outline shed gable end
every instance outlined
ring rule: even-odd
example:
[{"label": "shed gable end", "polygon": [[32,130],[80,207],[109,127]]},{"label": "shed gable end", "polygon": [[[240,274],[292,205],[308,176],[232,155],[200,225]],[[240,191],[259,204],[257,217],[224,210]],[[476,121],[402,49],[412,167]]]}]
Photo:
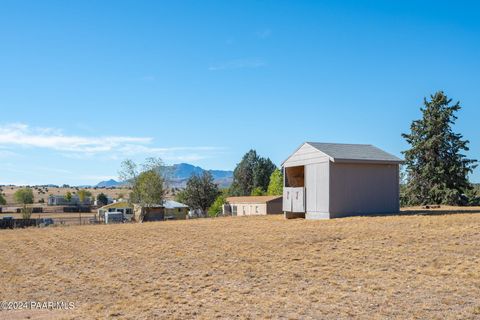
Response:
[{"label": "shed gable end", "polygon": [[300,166],[309,164],[326,162],[330,160],[329,156],[305,142],[301,147],[296,150],[292,155],[283,162],[283,166],[286,167]]}]

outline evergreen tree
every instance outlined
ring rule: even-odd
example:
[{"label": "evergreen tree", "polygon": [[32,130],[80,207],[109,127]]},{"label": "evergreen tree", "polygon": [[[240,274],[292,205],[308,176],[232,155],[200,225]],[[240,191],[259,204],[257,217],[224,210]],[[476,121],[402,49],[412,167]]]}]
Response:
[{"label": "evergreen tree", "polygon": [[457,118],[455,113],[461,109],[459,101],[452,105],[451,100],[440,90],[431,97],[430,101],[424,98],[424,107],[420,108],[423,115],[422,119],[413,121],[411,125],[411,133],[402,135],[411,146],[410,150],[404,151],[407,176],[407,184],[405,190],[405,194],[408,204],[414,205],[429,204],[447,204],[454,205],[461,204],[461,196],[468,190],[472,188],[468,180],[468,176],[476,166],[476,160],[468,159],[461,151],[468,151],[469,141],[463,139],[462,135],[454,132],[452,128]]},{"label": "evergreen tree", "polygon": [[259,188],[263,193],[266,192],[270,181],[270,177],[272,173],[276,168],[276,167],[270,159],[258,156],[255,150],[251,150],[243,156],[241,161],[234,170],[234,176],[231,191],[232,195],[241,196],[246,196],[251,195],[254,189]]},{"label": "evergreen tree", "polygon": [[255,150],[251,150],[243,156],[241,161],[234,170],[233,176],[233,180],[231,188],[232,195],[241,196],[250,195],[254,187],[254,172],[255,168],[258,158],[258,156]]},{"label": "evergreen tree", "polygon": [[254,170],[254,188],[260,188],[262,191],[262,193],[266,193],[270,182],[270,177],[277,167],[269,158],[265,158],[259,157]]},{"label": "evergreen tree", "polygon": [[214,179],[210,172],[205,171],[200,175],[194,175],[187,181],[187,185],[180,198],[192,209],[201,209],[203,213],[206,213],[208,208],[213,204],[220,192],[219,191],[217,184],[214,183]]},{"label": "evergreen tree", "polygon": [[99,206],[104,206],[108,204],[108,200],[107,196],[103,193],[101,193],[97,195],[97,202]]}]

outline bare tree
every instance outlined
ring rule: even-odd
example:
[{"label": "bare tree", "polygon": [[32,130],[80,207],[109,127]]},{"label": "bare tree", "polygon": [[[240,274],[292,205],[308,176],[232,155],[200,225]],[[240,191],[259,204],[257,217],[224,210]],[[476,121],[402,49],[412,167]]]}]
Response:
[{"label": "bare tree", "polygon": [[[137,165],[133,160],[127,160],[123,161],[119,173],[120,180],[127,184],[132,190],[130,194],[129,201],[134,204],[138,204],[143,208],[149,208],[163,203],[166,187],[166,180],[163,172],[164,166],[163,161],[159,158],[147,158],[143,164]],[[142,220],[145,213],[143,210],[138,219]]]}]

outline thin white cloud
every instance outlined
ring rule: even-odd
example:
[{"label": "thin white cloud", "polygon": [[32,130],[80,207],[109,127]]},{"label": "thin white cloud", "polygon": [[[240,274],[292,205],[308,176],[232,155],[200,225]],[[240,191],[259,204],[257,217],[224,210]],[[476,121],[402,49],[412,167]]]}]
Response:
[{"label": "thin white cloud", "polygon": [[257,58],[253,58],[251,59],[237,59],[223,62],[210,65],[211,66],[207,69],[210,71],[218,71],[236,69],[254,68],[258,68],[266,66],[267,64],[263,59]]},{"label": "thin white cloud", "polygon": [[[88,136],[66,135],[61,130],[54,128],[33,128],[25,124],[19,123],[14,124],[0,125],[0,147],[40,148],[54,150],[65,157],[83,159],[95,156],[100,155],[107,159],[125,158],[126,156],[143,155],[164,157],[166,160],[180,158],[202,159],[207,157],[206,153],[211,153],[222,149],[221,148],[204,146],[196,147],[159,147],[152,145],[153,139],[149,137],[109,136]],[[6,155],[13,155],[12,151],[1,150]]]},{"label": "thin white cloud", "polygon": [[120,136],[92,137],[72,136],[64,135],[60,130],[53,128],[32,128],[25,124],[9,124],[0,127],[0,145],[6,145],[28,147],[34,147],[51,149],[61,151],[82,152],[91,153],[106,152],[128,143],[134,143],[143,144],[151,142],[151,138],[126,137]]}]

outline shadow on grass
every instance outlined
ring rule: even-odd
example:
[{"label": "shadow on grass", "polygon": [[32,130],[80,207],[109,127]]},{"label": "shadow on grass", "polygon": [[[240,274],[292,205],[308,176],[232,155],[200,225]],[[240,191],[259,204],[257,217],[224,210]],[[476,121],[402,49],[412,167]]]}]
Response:
[{"label": "shadow on grass", "polygon": [[480,209],[477,208],[473,209],[468,209],[468,207],[465,207],[465,209],[438,209],[434,210],[424,209],[411,209],[402,211],[396,214],[397,215],[442,215],[463,214],[475,214],[480,213]]},{"label": "shadow on grass", "polygon": [[429,209],[405,209],[399,212],[385,213],[378,213],[366,214],[362,213],[352,214],[345,214],[337,216],[336,218],[359,217],[382,217],[403,216],[426,215],[432,216],[441,215],[467,214],[480,214],[480,207],[468,208],[470,207],[465,207],[461,208]]},{"label": "shadow on grass", "polygon": [[[431,216],[442,215],[469,214],[480,214],[480,207],[468,208],[470,207],[462,207],[464,208],[440,209],[405,209],[399,212],[383,213],[374,213],[368,214],[362,213],[340,214],[336,214],[335,218],[361,217],[381,217],[404,216],[427,215]],[[288,220],[305,219],[305,216],[301,216],[298,212],[294,217],[288,218],[286,219]]]}]

